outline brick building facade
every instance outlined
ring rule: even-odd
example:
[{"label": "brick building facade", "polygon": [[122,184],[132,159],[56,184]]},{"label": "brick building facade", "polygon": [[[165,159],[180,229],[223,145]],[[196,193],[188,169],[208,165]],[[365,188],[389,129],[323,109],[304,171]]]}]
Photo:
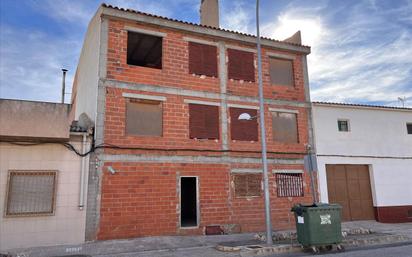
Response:
[{"label": "brick building facade", "polygon": [[[72,103],[75,117],[85,113],[95,121],[95,149],[90,166],[86,239],[108,239],[155,235],[173,235],[246,232],[264,230],[264,200],[262,186],[260,131],[257,117],[261,111],[258,104],[257,59],[254,36],[201,25],[193,24],[102,4],[90,23],[74,81]],[[262,57],[266,123],[272,220],[275,229],[291,227],[295,223],[289,209],[295,202],[311,202],[309,176],[303,166],[306,145],[311,143],[311,115],[306,57],[311,48],[295,43],[262,38]]]}]

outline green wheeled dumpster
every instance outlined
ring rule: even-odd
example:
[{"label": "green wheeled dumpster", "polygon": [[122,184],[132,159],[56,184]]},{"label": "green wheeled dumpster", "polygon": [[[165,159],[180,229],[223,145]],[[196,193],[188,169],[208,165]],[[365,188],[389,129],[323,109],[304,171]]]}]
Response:
[{"label": "green wheeled dumpster", "polygon": [[332,250],[334,245],[340,251],[345,250],[341,244],[342,240],[341,223],[341,206],[337,204],[330,204],[316,203],[311,205],[305,205],[299,204],[294,206],[291,211],[295,213],[297,236],[298,242],[305,248],[310,248],[314,253],[318,253],[323,248],[328,250]]}]

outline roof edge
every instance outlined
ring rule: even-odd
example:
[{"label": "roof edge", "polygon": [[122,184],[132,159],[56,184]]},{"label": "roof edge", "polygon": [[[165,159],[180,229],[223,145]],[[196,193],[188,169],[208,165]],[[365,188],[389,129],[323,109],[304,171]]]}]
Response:
[{"label": "roof edge", "polygon": [[[244,43],[256,44],[256,36],[250,34],[218,28],[193,23],[151,14],[130,9],[126,9],[114,6],[103,3],[100,7],[101,11],[101,15],[140,22],[172,29],[182,30],[188,32],[203,35],[222,38],[230,40],[240,41]],[[291,51],[307,55],[310,54],[311,50],[309,46],[302,45],[263,37],[261,37],[261,42],[262,46],[270,47],[275,49]]]},{"label": "roof edge", "polygon": [[412,108],[406,107],[385,106],[376,105],[360,104],[344,103],[330,102],[314,101],[313,100],[312,105],[323,106],[331,106],[345,108],[355,108],[368,109],[372,109],[376,110],[378,109],[391,111],[389,110],[396,111],[412,111]]}]

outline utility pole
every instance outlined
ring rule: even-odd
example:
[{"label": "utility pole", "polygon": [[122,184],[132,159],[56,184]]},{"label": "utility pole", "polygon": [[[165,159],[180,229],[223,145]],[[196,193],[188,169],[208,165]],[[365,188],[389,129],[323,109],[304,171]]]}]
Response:
[{"label": "utility pole", "polygon": [[264,183],[264,192],[265,208],[266,230],[266,241],[267,245],[271,246],[273,244],[272,237],[271,211],[270,206],[269,181],[268,176],[267,153],[266,146],[266,137],[264,112],[265,112],[264,106],[263,85],[262,80],[261,45],[260,39],[259,20],[259,0],[256,0],[256,17],[257,39],[257,44],[258,66],[258,83],[259,91],[260,113],[259,117],[260,119],[261,136],[262,156],[263,173]]}]

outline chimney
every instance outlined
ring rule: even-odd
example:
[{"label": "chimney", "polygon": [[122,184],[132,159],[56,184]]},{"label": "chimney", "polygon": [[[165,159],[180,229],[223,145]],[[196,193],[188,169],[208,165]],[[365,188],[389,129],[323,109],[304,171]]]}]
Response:
[{"label": "chimney", "polygon": [[200,11],[200,21],[201,25],[211,26],[212,27],[219,28],[219,9],[218,0],[201,0]]},{"label": "chimney", "polygon": [[63,103],[64,105],[65,99],[65,82],[66,74],[68,70],[63,68],[62,70],[63,74],[62,79],[62,88],[61,103]]}]

